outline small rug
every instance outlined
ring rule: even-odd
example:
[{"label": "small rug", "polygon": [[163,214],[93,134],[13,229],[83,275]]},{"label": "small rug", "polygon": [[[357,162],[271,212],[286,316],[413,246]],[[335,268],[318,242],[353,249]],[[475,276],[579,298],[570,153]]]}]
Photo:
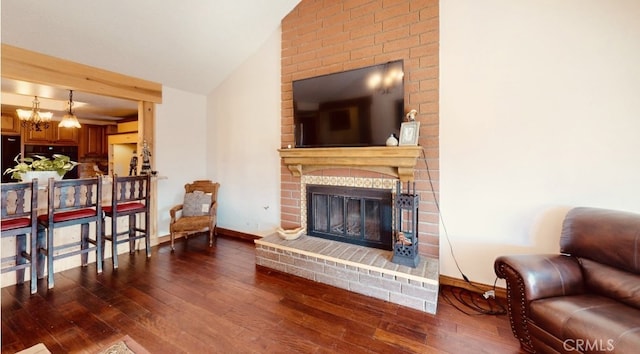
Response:
[{"label": "small rug", "polygon": [[15,354],[49,354],[51,353],[42,342],[38,344],[31,347],[18,352]]},{"label": "small rug", "polygon": [[146,349],[130,337],[127,335],[110,345],[105,349],[99,352],[101,354],[151,354]]}]

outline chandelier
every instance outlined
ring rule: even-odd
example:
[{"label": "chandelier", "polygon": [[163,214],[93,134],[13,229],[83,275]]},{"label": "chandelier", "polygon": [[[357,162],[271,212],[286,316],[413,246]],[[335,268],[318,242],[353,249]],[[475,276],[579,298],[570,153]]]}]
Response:
[{"label": "chandelier", "polygon": [[60,127],[69,128],[80,128],[81,126],[77,118],[73,113],[72,108],[73,110],[73,92],[74,91],[70,90],[68,106],[69,106],[68,112],[64,115],[61,121],[58,126]]},{"label": "chandelier", "polygon": [[38,100],[37,96],[34,97],[33,105],[32,110],[17,109],[16,111],[21,122],[22,127],[33,130],[37,131],[41,131],[48,128],[53,114],[52,112],[40,112],[39,106],[40,102]]}]

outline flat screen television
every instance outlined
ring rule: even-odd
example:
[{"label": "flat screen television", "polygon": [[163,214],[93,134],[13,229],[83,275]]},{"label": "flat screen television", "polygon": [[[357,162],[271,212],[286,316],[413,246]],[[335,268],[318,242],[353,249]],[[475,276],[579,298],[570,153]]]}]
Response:
[{"label": "flat screen television", "polygon": [[376,65],[332,74],[293,81],[293,96],[295,135],[295,147],[344,147],[377,146],[385,145],[388,137],[392,134],[398,135],[404,112],[404,83],[403,60]]}]

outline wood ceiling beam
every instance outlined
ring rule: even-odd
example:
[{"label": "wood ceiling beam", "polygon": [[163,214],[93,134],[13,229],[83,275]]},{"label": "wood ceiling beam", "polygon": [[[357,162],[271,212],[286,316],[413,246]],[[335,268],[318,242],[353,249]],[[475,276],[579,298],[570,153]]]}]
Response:
[{"label": "wood ceiling beam", "polygon": [[107,96],[139,101],[162,103],[162,84],[140,79],[46,55],[2,43],[2,54],[1,62],[2,72],[2,77],[17,80],[53,86]]}]

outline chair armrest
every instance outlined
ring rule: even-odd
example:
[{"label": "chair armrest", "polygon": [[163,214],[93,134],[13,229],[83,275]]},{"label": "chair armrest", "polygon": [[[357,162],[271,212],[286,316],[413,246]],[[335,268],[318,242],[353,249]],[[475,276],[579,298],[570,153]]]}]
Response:
[{"label": "chair armrest", "polygon": [[178,211],[182,210],[183,206],[183,204],[179,204],[171,208],[170,211],[171,221],[169,222],[174,223],[176,220],[176,216]]},{"label": "chair armrest", "polygon": [[506,280],[507,286],[523,295],[527,303],[533,300],[557,296],[563,296],[579,294],[584,292],[584,282],[581,268],[578,261],[574,256],[559,255],[520,255],[502,256],[496,259],[494,266],[496,275]]},{"label": "chair armrest", "polygon": [[209,211],[209,215],[213,217],[214,216],[216,216],[217,212],[217,205],[218,207],[217,201],[214,201],[211,205]]},{"label": "chair armrest", "polygon": [[563,255],[513,255],[498,257],[495,261],[494,266],[495,272],[498,277],[506,280],[509,318],[514,336],[520,341],[522,347],[525,351],[533,353],[534,351],[528,324],[530,316],[530,302],[537,299],[582,293],[584,289],[583,278],[580,266],[576,258]]}]

